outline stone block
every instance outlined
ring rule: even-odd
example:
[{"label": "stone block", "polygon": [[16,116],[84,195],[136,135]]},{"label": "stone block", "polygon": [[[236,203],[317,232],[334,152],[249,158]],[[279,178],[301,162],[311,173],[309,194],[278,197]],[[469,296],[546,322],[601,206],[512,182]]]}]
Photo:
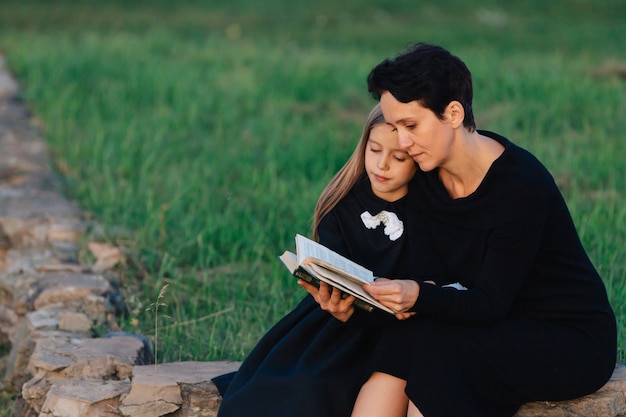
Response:
[{"label": "stone block", "polygon": [[129,381],[101,381],[79,380],[69,380],[53,384],[48,391],[40,412],[39,417],[83,417],[87,416],[110,417],[122,416],[119,410],[119,400],[122,395],[128,392],[130,385]]},{"label": "stone block", "polygon": [[240,363],[227,361],[217,362],[201,362],[189,361],[166,363],[158,365],[136,366],[133,371],[132,382],[130,393],[122,401],[120,408],[124,415],[132,417],[151,416],[158,416],[175,412],[174,416],[214,416],[221,401],[219,394],[215,386],[210,380],[214,377],[238,369]]},{"label": "stone block", "polygon": [[128,336],[105,338],[79,338],[68,335],[64,337],[47,337],[36,340],[36,346],[30,358],[28,369],[33,376],[43,372],[58,374],[65,378],[72,378],[85,379],[90,378],[119,380],[129,378],[132,374],[134,365],[142,362],[144,355],[144,343],[137,338]]}]

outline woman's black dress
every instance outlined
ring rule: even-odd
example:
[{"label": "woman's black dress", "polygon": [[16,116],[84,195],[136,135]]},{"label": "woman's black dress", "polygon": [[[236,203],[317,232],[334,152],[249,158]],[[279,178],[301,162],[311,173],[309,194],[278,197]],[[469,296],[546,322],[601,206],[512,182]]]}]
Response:
[{"label": "woman's black dress", "polygon": [[[368,312],[358,309],[348,322],[342,323],[320,308],[309,294],[297,307],[268,331],[246,359],[227,387],[229,376],[219,377],[213,380],[224,394],[218,417],[266,416],[271,417],[345,417],[350,415],[360,387],[367,378],[373,351],[378,341],[381,326],[397,320],[393,315],[380,311]],[[406,198],[390,203],[380,199],[372,193],[368,179],[364,178],[322,221],[319,228],[320,243],[374,271],[375,276],[396,277],[410,277],[411,262],[407,245]],[[393,213],[403,222],[404,233],[394,241],[385,232],[385,225],[381,224],[373,229],[367,228],[360,216],[365,212],[375,215],[383,210]]]},{"label": "woman's black dress", "polygon": [[502,137],[489,132],[479,132],[500,142],[505,148],[504,153],[494,162],[479,188],[467,198],[451,199],[435,171],[416,174],[409,198],[409,221],[423,226],[420,233],[408,233],[412,246],[419,248],[421,263],[413,266],[416,271],[423,270],[421,279],[435,279],[438,284],[458,281],[470,290],[459,291],[421,283],[420,295],[412,310],[418,313],[413,318],[387,325],[375,355],[375,369],[407,380],[406,392],[425,417],[512,417],[522,403],[539,400],[563,400],[581,396],[597,390],[611,377],[616,361],[616,323],[603,283],[582,246],[565,203],[551,175],[531,154]]}]

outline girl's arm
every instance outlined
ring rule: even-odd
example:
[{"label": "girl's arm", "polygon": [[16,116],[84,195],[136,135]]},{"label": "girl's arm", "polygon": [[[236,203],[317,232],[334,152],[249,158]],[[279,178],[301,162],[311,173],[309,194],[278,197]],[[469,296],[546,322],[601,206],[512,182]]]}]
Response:
[{"label": "girl's arm", "polygon": [[[353,303],[355,298],[352,295],[343,299],[341,291],[326,284],[322,281],[319,288],[299,279],[298,284],[304,288],[310,294],[323,310],[327,311],[337,319],[344,322],[351,318],[354,313],[354,308]],[[347,246],[345,240],[333,211],[331,211],[322,219],[318,228],[319,243],[340,254],[345,257],[349,257]]]}]

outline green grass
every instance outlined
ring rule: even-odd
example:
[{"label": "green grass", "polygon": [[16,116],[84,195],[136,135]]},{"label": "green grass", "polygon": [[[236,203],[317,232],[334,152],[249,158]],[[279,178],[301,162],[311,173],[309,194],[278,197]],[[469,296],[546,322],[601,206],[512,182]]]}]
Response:
[{"label": "green grass", "polygon": [[78,202],[95,224],[87,237],[123,246],[129,255],[127,264],[118,271],[131,316],[121,321],[125,329],[155,338],[155,319],[148,306],[168,284],[159,312],[159,361],[243,359],[262,334],[304,295],[276,258],[292,245],[295,233],[309,233],[313,208],[319,192],[352,151],[369,108],[375,103],[366,92],[365,77],[375,64],[417,40],[439,43],[461,56],[472,70],[475,84],[475,110],[479,127],[499,132],[532,151],[548,166],[560,183],[589,254],[603,276],[620,323],[620,346],[624,346],[626,307],[626,196],[625,139],[626,124],[625,43],[626,5],[623,1],[545,1],[517,0],[505,3],[494,1],[298,1],[141,1],[125,2],[4,0],[0,17],[0,45],[21,84],[22,93],[43,128],[57,168],[63,176],[66,194]]}]

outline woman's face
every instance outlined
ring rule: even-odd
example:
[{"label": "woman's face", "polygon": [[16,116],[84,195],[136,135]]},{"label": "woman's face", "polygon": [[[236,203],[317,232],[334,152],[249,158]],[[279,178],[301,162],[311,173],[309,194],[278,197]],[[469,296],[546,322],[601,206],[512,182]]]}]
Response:
[{"label": "woman's face", "polygon": [[405,150],[419,166],[421,170],[427,172],[439,167],[444,166],[450,157],[452,144],[454,137],[454,131],[445,119],[441,121],[432,110],[424,107],[417,101],[406,103],[399,102],[390,92],[385,92],[381,95],[380,104],[386,121],[392,125],[397,131],[400,148]]},{"label": "woman's face", "polygon": [[415,163],[407,153],[399,147],[398,138],[394,128],[384,122],[373,127],[370,132],[365,152],[365,169],[370,181],[372,189],[375,195],[387,201],[395,201],[404,196],[408,191],[408,183],[417,169]]}]

